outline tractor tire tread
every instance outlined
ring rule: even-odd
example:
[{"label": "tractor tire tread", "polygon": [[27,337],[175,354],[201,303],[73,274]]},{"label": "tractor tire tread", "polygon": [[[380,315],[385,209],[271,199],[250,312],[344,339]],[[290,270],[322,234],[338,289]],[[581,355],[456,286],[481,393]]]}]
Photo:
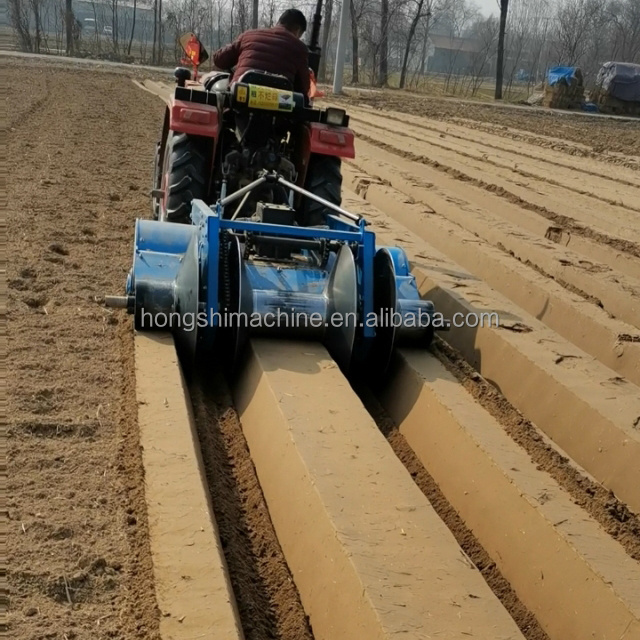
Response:
[{"label": "tractor tire tread", "polygon": [[[162,180],[162,168],[160,164],[160,155],[161,143],[160,141],[155,144],[155,151],[153,167],[154,174],[153,177],[153,189],[160,189]],[[153,196],[151,200],[152,214],[154,220],[158,219],[160,208],[160,198]]]},{"label": "tractor tire tread", "polygon": [[[341,159],[333,156],[322,156],[318,155],[311,158],[305,183],[305,189],[318,196],[338,206],[342,205],[342,198],[341,193],[343,180],[341,170]],[[302,208],[305,225],[315,225],[323,223],[323,213],[328,210],[324,205],[307,198],[303,202]]]},{"label": "tractor tire tread", "polygon": [[175,134],[171,141],[171,147],[167,150],[170,154],[170,171],[167,188],[166,214],[166,220],[170,222],[190,224],[191,201],[195,199],[204,199],[206,194],[206,168],[207,164],[205,156],[198,148],[195,140],[186,134]]}]

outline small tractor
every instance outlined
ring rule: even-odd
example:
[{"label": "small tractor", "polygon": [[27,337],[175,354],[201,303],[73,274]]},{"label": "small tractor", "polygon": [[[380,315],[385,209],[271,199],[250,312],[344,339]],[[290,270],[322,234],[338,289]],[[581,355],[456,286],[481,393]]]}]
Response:
[{"label": "small tractor", "polygon": [[[288,78],[255,70],[230,80],[230,73],[214,73],[197,78],[197,67],[204,51],[192,33],[181,42],[195,71],[195,80],[187,67],[175,69],[176,86],[167,101],[161,138],[157,145],[152,200],[153,219],[137,219],[135,226],[133,265],[128,277],[125,296],[108,297],[107,305],[125,307],[134,315],[136,330],[172,330],[183,363],[193,365],[197,355],[225,360],[227,371],[239,366],[250,335],[265,335],[321,341],[346,375],[364,373],[377,378],[387,370],[394,347],[402,342],[427,347],[433,338],[433,303],[421,299],[404,250],[396,247],[379,247],[363,216],[342,209],[341,161],[355,157],[354,138],[345,109],[313,107],[313,99],[295,92]],[[318,46],[322,0],[318,0],[309,47],[311,71],[317,75],[320,53]]]}]

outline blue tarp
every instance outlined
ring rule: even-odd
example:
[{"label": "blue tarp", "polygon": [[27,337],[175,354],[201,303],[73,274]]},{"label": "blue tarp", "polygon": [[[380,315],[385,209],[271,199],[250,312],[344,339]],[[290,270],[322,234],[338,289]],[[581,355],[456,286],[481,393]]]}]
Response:
[{"label": "blue tarp", "polygon": [[572,79],[576,77],[576,67],[567,67],[557,66],[549,69],[547,73],[547,85],[552,86],[561,81],[564,81],[568,85]]}]

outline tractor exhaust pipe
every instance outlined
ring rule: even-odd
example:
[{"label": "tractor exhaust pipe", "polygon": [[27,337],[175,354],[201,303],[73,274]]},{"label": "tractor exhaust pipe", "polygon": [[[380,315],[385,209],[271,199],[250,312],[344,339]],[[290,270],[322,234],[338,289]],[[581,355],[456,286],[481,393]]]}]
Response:
[{"label": "tractor exhaust pipe", "polygon": [[319,45],[320,39],[320,31],[322,20],[322,4],[323,0],[317,0],[315,12],[312,23],[312,27],[308,46],[309,52],[309,66],[317,78],[318,75],[321,56],[321,49]]}]

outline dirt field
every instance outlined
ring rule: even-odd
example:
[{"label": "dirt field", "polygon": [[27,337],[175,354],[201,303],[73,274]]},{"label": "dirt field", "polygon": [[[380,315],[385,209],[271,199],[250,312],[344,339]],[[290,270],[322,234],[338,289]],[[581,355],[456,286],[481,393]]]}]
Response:
[{"label": "dirt field", "polygon": [[619,153],[637,155],[637,150],[640,145],[640,126],[637,120],[624,121],[569,112],[557,113],[547,110],[518,106],[472,103],[454,98],[446,99],[431,98],[403,92],[389,91],[384,93],[361,91],[344,100],[348,103],[369,106],[378,110],[393,110],[442,121],[464,123],[466,127],[482,131],[505,132],[513,139],[532,142],[539,146],[562,149],[573,155],[594,155],[600,159]]},{"label": "dirt field", "polygon": [[11,603],[9,634],[16,638],[153,638],[157,623],[146,529],[143,477],[136,427],[136,404],[132,365],[132,334],[100,303],[105,294],[118,289],[129,267],[132,220],[149,209],[145,193],[149,178],[148,148],[161,109],[154,101],[136,91],[125,75],[105,74],[80,87],[84,75],[35,63],[21,64],[8,72],[9,94],[10,131],[8,141],[9,260],[7,270],[8,292],[8,402],[10,421],[9,462],[9,552]]},{"label": "dirt field", "polygon": [[[285,367],[267,347],[256,346],[255,367],[264,367],[254,395],[281,399],[277,408],[258,410],[246,390],[229,389],[220,374],[203,373],[189,384],[206,480],[245,640],[351,639],[348,610],[362,629],[385,628],[383,637],[410,630],[405,637],[426,638],[448,620],[478,620],[456,631],[480,637],[564,640],[590,637],[640,639],[640,248],[640,128],[627,123],[407,98],[392,93],[347,100],[357,140],[357,159],[344,164],[344,207],[367,214],[381,242],[406,248],[422,293],[446,313],[497,311],[501,326],[452,329],[438,338],[430,354],[400,353],[392,377],[381,392],[341,384],[334,370],[304,347],[300,361]],[[134,219],[149,216],[153,147],[161,124],[162,102],[130,81],[151,76],[143,71],[83,68],[22,59],[7,70],[9,129],[7,140],[8,254],[8,526],[9,636],[18,640],[159,639],[163,612],[157,604],[137,412],[133,332],[129,315],[103,307],[104,295],[121,293],[131,262]],[[262,425],[273,429],[272,454],[257,455]],[[451,614],[426,607],[428,590],[449,601]],[[322,432],[325,426],[344,432],[344,452]],[[376,532],[372,542],[356,526],[360,521]],[[422,569],[440,582],[421,583]],[[442,637],[461,637],[451,626]]]}]

